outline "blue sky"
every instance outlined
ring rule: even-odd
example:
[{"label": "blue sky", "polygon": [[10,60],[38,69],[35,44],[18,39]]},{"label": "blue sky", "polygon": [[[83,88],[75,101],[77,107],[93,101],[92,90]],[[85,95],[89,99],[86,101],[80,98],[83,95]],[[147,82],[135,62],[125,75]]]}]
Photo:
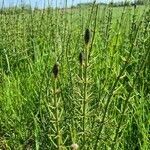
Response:
[{"label": "blue sky", "polygon": [[[48,5],[48,1],[49,1],[49,4],[54,7],[57,5],[57,6],[62,7],[65,5],[66,0],[5,0],[0,0],[0,6],[2,6],[3,1],[4,1],[4,6],[8,7],[9,6],[15,6],[17,3],[18,5],[22,2],[26,4],[31,4],[32,7],[36,6],[41,7],[47,6]],[[72,5],[72,4],[75,5],[79,3],[89,2],[93,2],[93,0],[67,0],[67,5],[68,7]],[[112,1],[110,0],[97,0],[97,2],[107,2]],[[114,1],[122,1],[120,0],[112,0]]]}]

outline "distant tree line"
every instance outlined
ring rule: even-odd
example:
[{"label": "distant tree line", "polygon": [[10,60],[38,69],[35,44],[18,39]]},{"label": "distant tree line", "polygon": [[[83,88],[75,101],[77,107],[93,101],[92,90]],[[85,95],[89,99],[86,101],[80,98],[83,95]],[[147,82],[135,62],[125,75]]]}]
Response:
[{"label": "distant tree line", "polygon": [[[91,6],[94,4],[91,2],[87,3],[81,3],[77,4],[77,8],[78,7]],[[106,3],[100,2],[100,3],[97,4],[101,5],[108,5]]]},{"label": "distant tree line", "polygon": [[140,5],[144,5],[145,1],[143,0],[136,0],[131,2],[129,1],[125,1],[115,2],[111,2],[108,4],[115,7],[124,6],[128,6],[132,5],[130,6]]},{"label": "distant tree line", "polygon": [[[108,3],[101,3],[103,2],[97,4],[101,5],[108,5],[116,7],[123,6],[128,6],[132,5],[130,6],[135,5],[144,5],[144,3],[147,3],[145,2],[149,0],[136,0],[134,1],[130,2],[132,1],[127,1],[113,2],[113,1],[107,4]],[[92,3],[80,3],[76,5],[78,6],[76,7],[82,7],[91,6],[94,4]],[[74,5],[73,7],[75,7]]]}]

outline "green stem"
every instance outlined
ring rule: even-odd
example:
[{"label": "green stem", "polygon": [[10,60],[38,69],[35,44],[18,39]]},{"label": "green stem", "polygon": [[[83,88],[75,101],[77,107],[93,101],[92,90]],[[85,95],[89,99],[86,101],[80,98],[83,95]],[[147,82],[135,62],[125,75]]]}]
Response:
[{"label": "green stem", "polygon": [[84,82],[83,87],[84,85],[83,90],[84,90],[83,93],[84,94],[83,101],[83,145],[85,143],[86,139],[85,130],[86,118],[86,114],[87,100],[87,76],[88,62],[88,46],[86,46],[85,54],[86,56],[85,57],[85,61],[84,76]]},{"label": "green stem", "polygon": [[58,106],[57,93],[57,77],[54,81],[54,100],[55,114],[56,128],[56,133],[57,145],[57,149],[60,150],[60,142],[61,144],[60,140],[60,136],[59,123],[59,118],[58,114],[59,114],[58,110]]}]

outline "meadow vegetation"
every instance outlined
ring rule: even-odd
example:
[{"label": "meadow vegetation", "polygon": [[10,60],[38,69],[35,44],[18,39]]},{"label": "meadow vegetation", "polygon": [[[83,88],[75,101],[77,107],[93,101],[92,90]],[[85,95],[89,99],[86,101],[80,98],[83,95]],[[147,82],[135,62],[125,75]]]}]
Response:
[{"label": "meadow vegetation", "polygon": [[22,7],[5,8],[1,8],[0,13],[0,149],[5,150],[64,150],[68,149],[96,150],[150,150],[150,111],[150,28],[150,8],[149,4],[135,7],[134,6],[114,7],[110,5],[101,6],[94,4],[87,7],[83,7],[60,9],[54,9],[50,8],[44,9],[34,9]]}]

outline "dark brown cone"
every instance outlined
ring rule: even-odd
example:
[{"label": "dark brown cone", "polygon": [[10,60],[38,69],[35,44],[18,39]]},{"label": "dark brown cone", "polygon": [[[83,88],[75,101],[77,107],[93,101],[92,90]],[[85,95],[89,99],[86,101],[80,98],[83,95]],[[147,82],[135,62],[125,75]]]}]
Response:
[{"label": "dark brown cone", "polygon": [[82,52],[80,52],[79,56],[79,60],[81,67],[83,65],[84,57],[84,53]]},{"label": "dark brown cone", "polygon": [[90,30],[87,28],[85,31],[84,39],[85,41],[86,46],[89,42],[90,40]]},{"label": "dark brown cone", "polygon": [[54,75],[55,78],[57,78],[59,72],[59,68],[58,63],[54,63],[56,64],[54,65],[52,71]]}]

